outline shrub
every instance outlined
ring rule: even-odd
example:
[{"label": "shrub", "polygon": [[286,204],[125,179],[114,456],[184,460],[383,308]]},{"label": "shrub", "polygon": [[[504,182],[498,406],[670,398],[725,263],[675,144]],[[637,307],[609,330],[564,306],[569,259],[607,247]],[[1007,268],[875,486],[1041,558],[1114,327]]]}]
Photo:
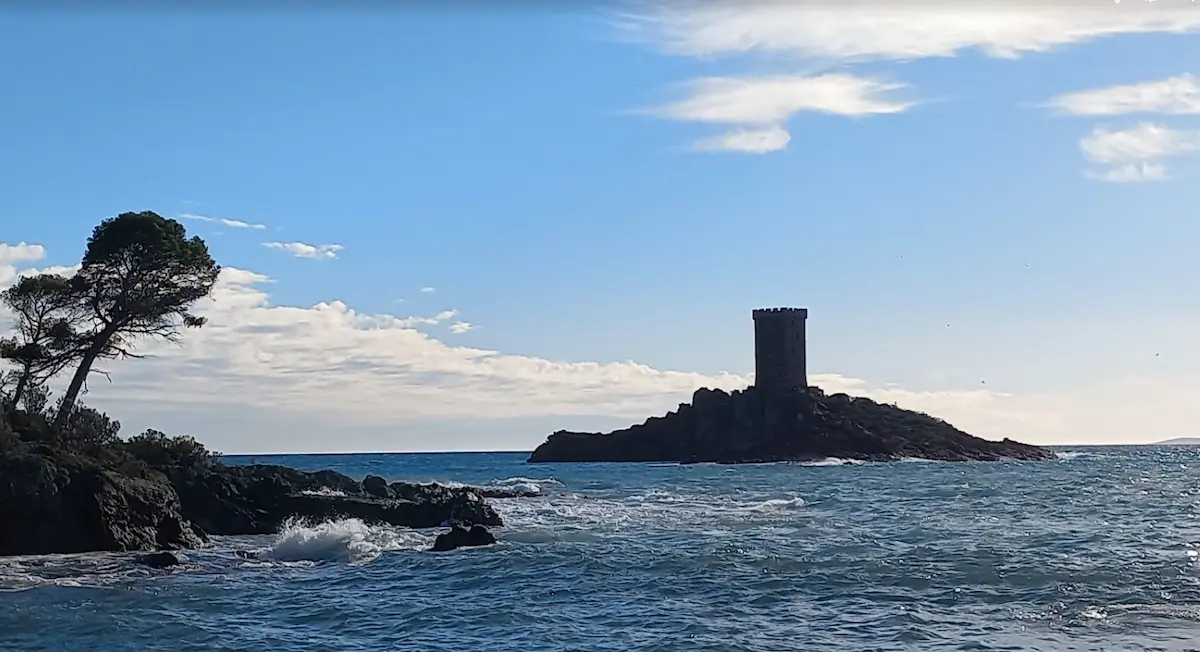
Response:
[{"label": "shrub", "polygon": [[129,438],[125,443],[125,449],[129,454],[153,467],[177,466],[182,467],[199,467],[216,465],[220,453],[208,451],[205,446],[189,436],[168,436],[157,430],[150,429],[138,435]]},{"label": "shrub", "polygon": [[[58,439],[69,447],[91,448],[107,446],[119,442],[120,422],[109,418],[106,414],[81,404],[76,404],[68,408],[70,412],[63,420],[63,425],[58,434]],[[60,411],[62,405],[60,400]]]}]

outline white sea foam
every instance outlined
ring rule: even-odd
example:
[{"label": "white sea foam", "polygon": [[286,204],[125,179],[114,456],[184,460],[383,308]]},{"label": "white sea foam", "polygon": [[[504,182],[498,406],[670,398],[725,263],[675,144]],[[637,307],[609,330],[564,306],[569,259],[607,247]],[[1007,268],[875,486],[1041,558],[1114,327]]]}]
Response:
[{"label": "white sea foam", "polygon": [[426,486],[436,484],[454,488],[467,488],[479,490],[485,490],[497,494],[509,494],[513,497],[521,496],[526,497],[533,495],[541,495],[548,485],[563,485],[555,478],[529,478],[521,476],[502,479],[495,479],[485,485],[463,483],[454,481],[441,481],[422,483]]},{"label": "white sea foam", "polygon": [[1061,461],[1066,461],[1073,460],[1078,458],[1091,457],[1093,454],[1089,452],[1079,451],[1062,451],[1060,452],[1056,452],[1056,457]]},{"label": "white sea foam", "polygon": [[305,490],[301,492],[302,494],[309,495],[329,497],[343,497],[346,495],[343,491],[332,489],[328,487],[322,487],[315,490]]},{"label": "white sea foam", "polygon": [[424,549],[432,542],[432,537],[418,532],[383,526],[366,525],[362,520],[354,518],[323,522],[313,525],[297,521],[288,522],[269,547],[259,553],[259,559],[278,562],[325,561],[339,561],[351,563],[364,563],[374,560],[385,551],[407,549]]},{"label": "white sea foam", "polygon": [[830,457],[819,460],[802,462],[799,465],[806,466],[817,467],[851,465],[857,465],[864,464],[864,462],[860,460],[846,459],[834,457]]},{"label": "white sea foam", "polygon": [[806,503],[803,498],[797,496],[790,498],[781,498],[769,499],[758,503],[752,504],[744,508],[753,511],[781,511],[803,507]]}]

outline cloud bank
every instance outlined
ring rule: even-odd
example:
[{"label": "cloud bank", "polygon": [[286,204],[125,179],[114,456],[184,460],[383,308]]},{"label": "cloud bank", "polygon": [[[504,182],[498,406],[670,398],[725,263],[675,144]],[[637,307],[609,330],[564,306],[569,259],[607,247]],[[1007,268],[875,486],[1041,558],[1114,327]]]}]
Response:
[{"label": "cloud bank", "polygon": [[[211,297],[199,303],[196,312],[210,319],[206,327],[186,333],[180,346],[145,341],[138,349],[147,359],[105,364],[113,382],[95,379],[84,402],[110,411],[132,431],[147,427],[192,434],[225,452],[311,452],[470,449],[474,450],[531,449],[557,428],[610,429],[673,410],[699,387],[738,389],[753,383],[752,375],[661,370],[635,362],[564,362],[445,343],[422,329],[448,326],[452,334],[470,330],[453,309],[422,317],[362,313],[335,299],[308,306],[274,305],[266,289],[273,286],[270,277],[246,269],[224,268]],[[1200,394],[1181,381],[1123,381],[1086,392],[1052,395],[1015,395],[978,387],[923,391],[877,385],[838,373],[813,373],[810,381],[829,392],[845,392],[938,415],[974,434],[992,438],[1013,437],[1041,443],[1072,441],[1115,441],[1189,434],[1169,428],[1200,421]],[[46,257],[40,245],[0,245],[0,287]],[[11,323],[11,315],[0,314],[0,327]],[[1146,415],[1145,405],[1156,405],[1153,415]]]}]

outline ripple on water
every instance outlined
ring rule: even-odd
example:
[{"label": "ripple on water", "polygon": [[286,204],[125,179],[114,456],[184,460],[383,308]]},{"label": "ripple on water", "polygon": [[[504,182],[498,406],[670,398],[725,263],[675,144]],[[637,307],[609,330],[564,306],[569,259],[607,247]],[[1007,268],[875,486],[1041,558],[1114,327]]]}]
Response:
[{"label": "ripple on water", "polygon": [[[1200,482],[1192,472],[1200,455],[1189,449],[1104,449],[1064,452],[1057,463],[776,464],[741,467],[658,465],[522,465],[520,455],[348,456],[333,459],[347,472],[415,481],[445,480],[537,494],[493,501],[507,523],[495,547],[442,554],[425,552],[436,533],[370,526],[354,520],[288,525],[278,536],[220,538],[211,549],[189,552],[187,566],[166,572],[137,567],[130,556],[109,554],[0,559],[0,648],[33,652],[63,649],[144,650],[215,649],[342,650],[487,648],[493,650],[1091,650],[1196,650],[1200,634]],[[331,459],[297,457],[269,462],[325,467]],[[258,559],[243,559],[236,550],[255,550]]]}]

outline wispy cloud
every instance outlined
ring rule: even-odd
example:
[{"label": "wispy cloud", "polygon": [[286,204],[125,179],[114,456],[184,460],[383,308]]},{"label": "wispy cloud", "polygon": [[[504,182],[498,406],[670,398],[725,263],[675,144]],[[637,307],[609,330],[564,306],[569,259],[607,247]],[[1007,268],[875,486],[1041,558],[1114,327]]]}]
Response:
[{"label": "wispy cloud", "polygon": [[272,249],[285,251],[298,258],[317,259],[335,259],[344,248],[341,244],[328,244],[314,245],[301,242],[267,242],[263,245]]},{"label": "wispy cloud", "polygon": [[1161,80],[1113,86],[1065,94],[1051,99],[1046,105],[1064,114],[1087,116],[1110,116],[1139,113],[1176,114],[1200,114],[1200,81],[1190,73]]},{"label": "wispy cloud", "polygon": [[459,321],[451,325],[450,329],[453,334],[463,334],[478,328],[470,323],[465,321]]},{"label": "wispy cloud", "polygon": [[252,229],[265,229],[267,225],[256,223],[251,223],[234,219],[212,217],[190,213],[179,214],[180,219],[220,224],[231,228]]},{"label": "wispy cloud", "polygon": [[684,85],[685,99],[643,111],[659,117],[684,121],[737,125],[741,128],[693,143],[696,149],[762,153],[784,149],[791,139],[784,125],[795,113],[808,112],[853,116],[899,113],[913,106],[916,102],[895,98],[895,92],[905,88],[903,84],[839,73],[814,76],[786,75],[751,77],[711,77],[694,80]]},{"label": "wispy cloud", "polygon": [[951,5],[940,3],[896,3],[814,0],[651,0],[617,19],[622,35],[657,46],[667,53],[705,58],[754,52],[779,54],[828,63],[951,57],[972,49],[994,58],[1012,58],[1121,34],[1194,32],[1200,29],[1200,13],[1190,6],[1174,7],[1138,2],[1114,3],[1004,3],[964,0]]},{"label": "wispy cloud", "polygon": [[420,290],[421,293],[432,293],[436,291],[434,287],[426,286],[427,287],[422,287]]},{"label": "wispy cloud", "polygon": [[1105,167],[1100,170],[1087,172],[1088,176],[1102,180],[1114,182],[1138,182],[1162,180],[1167,176],[1162,160],[1200,152],[1200,132],[1177,130],[1153,123],[1143,122],[1129,129],[1113,130],[1098,126],[1080,141],[1081,152],[1088,161]]}]

